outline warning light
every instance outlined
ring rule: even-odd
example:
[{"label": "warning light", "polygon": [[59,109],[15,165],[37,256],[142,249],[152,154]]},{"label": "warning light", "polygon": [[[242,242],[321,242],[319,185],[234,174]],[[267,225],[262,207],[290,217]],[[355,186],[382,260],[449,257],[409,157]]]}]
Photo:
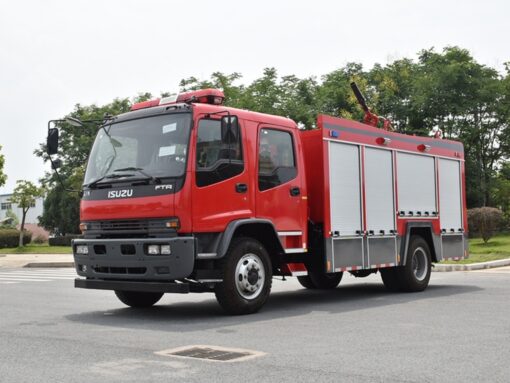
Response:
[{"label": "warning light", "polygon": [[223,91],[216,89],[201,89],[203,90],[192,91],[179,94],[175,94],[159,99],[151,100],[133,104],[130,109],[131,111],[165,105],[179,103],[202,103],[216,105],[223,105],[225,97]]},{"label": "warning light", "polygon": [[392,140],[386,137],[378,137],[376,140],[376,142],[377,144],[386,146],[390,144]]}]

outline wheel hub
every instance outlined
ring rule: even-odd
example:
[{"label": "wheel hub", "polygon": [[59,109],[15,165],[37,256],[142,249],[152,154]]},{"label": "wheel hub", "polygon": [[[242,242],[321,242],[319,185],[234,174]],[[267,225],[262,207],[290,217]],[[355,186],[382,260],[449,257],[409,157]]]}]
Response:
[{"label": "wheel hub", "polygon": [[427,275],[428,265],[428,261],[427,256],[424,250],[419,246],[414,252],[412,258],[412,268],[415,278],[419,281],[423,281]]},{"label": "wheel hub", "polygon": [[265,275],[263,265],[261,259],[255,254],[249,253],[242,257],[237,264],[236,269],[236,287],[239,294],[244,298],[250,300],[254,299],[262,292],[265,281]]}]

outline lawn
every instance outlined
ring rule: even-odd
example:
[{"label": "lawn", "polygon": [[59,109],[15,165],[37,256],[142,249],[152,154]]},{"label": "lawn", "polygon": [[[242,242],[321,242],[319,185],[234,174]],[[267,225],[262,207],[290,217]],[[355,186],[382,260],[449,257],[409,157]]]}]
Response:
[{"label": "lawn", "polygon": [[481,238],[473,238],[469,240],[469,258],[461,261],[446,261],[441,263],[457,263],[466,264],[491,261],[508,258],[510,258],[510,234],[501,234],[490,239],[486,245]]},{"label": "lawn", "polygon": [[30,244],[20,248],[19,247],[13,248],[0,248],[0,254],[71,254],[72,252],[71,247],[65,246],[50,246],[47,244],[40,244],[42,245],[34,244]]}]

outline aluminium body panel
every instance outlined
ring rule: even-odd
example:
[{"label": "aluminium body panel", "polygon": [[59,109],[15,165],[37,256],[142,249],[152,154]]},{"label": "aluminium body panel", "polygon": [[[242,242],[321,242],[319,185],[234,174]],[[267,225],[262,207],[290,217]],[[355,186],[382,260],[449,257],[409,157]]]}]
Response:
[{"label": "aluminium body panel", "polygon": [[329,272],[333,272],[346,271],[347,267],[350,270],[362,269],[365,267],[363,255],[364,253],[364,239],[361,235],[357,237],[342,237],[330,238],[326,240],[326,256],[327,266],[326,270]]},{"label": "aluminium body panel", "polygon": [[453,234],[447,234],[441,235],[441,242],[442,259],[460,259],[464,257],[467,250],[467,241],[465,237],[464,233],[457,233]]},{"label": "aluminium body panel", "polygon": [[441,226],[442,229],[446,229],[447,232],[451,232],[452,229],[457,232],[461,229],[463,229],[462,218],[461,186],[460,171],[460,162],[455,160],[440,159],[439,160],[439,211]]},{"label": "aluminium body panel", "polygon": [[368,264],[369,268],[377,268],[382,266],[384,267],[397,265],[398,252],[396,236],[369,236],[367,240],[367,246]]},{"label": "aluminium body panel", "polygon": [[365,190],[365,203],[366,211],[367,231],[373,231],[375,235],[385,234],[390,234],[395,228],[394,186],[393,173],[393,160],[392,151],[365,147],[364,166]]},{"label": "aluminium body panel", "polygon": [[397,181],[398,207],[399,211],[404,211],[406,215],[410,215],[417,216],[437,213],[436,192],[436,174],[434,157],[400,152],[397,152]]},{"label": "aluminium body panel", "polygon": [[329,171],[331,232],[338,232],[338,236],[349,236],[358,235],[362,228],[361,180],[360,179],[360,149],[358,145],[354,145],[329,141]]}]

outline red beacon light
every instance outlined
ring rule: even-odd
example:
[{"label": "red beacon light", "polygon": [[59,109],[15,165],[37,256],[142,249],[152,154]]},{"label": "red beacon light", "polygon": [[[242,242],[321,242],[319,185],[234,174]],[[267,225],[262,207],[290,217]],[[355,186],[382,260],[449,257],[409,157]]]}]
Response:
[{"label": "red beacon light", "polygon": [[179,94],[170,95],[170,96],[159,99],[150,100],[134,104],[131,107],[131,111],[163,105],[179,103],[202,103],[216,105],[222,105],[225,97],[223,91],[216,89],[201,89],[203,90],[192,91]]}]

